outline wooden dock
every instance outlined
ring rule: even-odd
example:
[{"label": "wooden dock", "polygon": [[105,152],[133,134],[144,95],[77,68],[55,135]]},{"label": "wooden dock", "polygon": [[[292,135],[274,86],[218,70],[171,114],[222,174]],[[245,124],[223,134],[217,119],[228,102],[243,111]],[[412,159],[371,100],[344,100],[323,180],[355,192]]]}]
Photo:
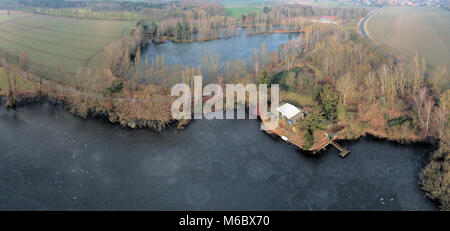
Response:
[{"label": "wooden dock", "polygon": [[347,156],[351,151],[345,148],[334,141],[332,141],[331,144],[337,148],[340,152],[339,156],[340,155],[343,158]]}]

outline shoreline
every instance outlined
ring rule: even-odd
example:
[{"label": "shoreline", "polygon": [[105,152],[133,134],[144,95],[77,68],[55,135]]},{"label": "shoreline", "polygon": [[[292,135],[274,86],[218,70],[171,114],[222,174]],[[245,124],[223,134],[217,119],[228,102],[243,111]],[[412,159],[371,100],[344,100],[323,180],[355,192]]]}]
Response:
[{"label": "shoreline", "polygon": [[[262,35],[281,34],[288,34],[303,33],[305,32],[301,29],[297,30],[287,31],[283,30],[265,31],[258,32],[242,33],[238,33],[233,35],[225,36],[220,36],[206,39],[196,40],[198,39],[192,40],[185,40],[181,41],[172,39],[156,40],[153,39],[155,38],[150,37],[147,43],[145,43],[141,44],[141,48],[147,48],[147,47],[150,42],[150,41],[156,45],[163,44],[168,42],[184,44],[185,43],[193,43],[200,42],[198,43],[212,41],[223,39],[232,38],[240,36]],[[246,28],[248,27],[243,27]]]},{"label": "shoreline", "polygon": [[[124,126],[120,123],[116,122],[111,122],[108,118],[97,115],[91,115],[84,117],[73,113],[68,109],[63,101],[57,102],[52,102],[48,97],[43,97],[33,100],[27,99],[23,99],[17,103],[17,108],[22,108],[39,104],[38,106],[42,106],[44,104],[48,104],[55,107],[60,107],[73,116],[83,120],[92,120],[96,122],[104,123],[119,127],[120,129],[124,129],[130,131],[141,129],[148,129],[159,135],[172,129],[176,134],[194,122],[193,120],[185,121],[181,128],[179,125],[181,121],[176,120],[176,122],[170,123],[161,130],[157,130],[150,127],[137,127],[133,128],[128,126]],[[421,168],[417,177],[417,184],[423,193],[425,198],[430,199],[437,208],[441,207],[438,200],[429,197],[429,192],[423,188],[423,184],[421,181],[423,172],[432,162],[432,157],[439,149],[439,140],[429,140],[402,142],[387,138],[378,137],[369,133],[358,137],[352,138],[345,138],[335,139],[346,143],[351,142],[357,142],[362,139],[366,139],[373,140],[377,142],[387,142],[395,145],[408,146],[417,146],[430,147],[429,151],[423,154],[427,155],[427,160],[425,164],[425,167]],[[297,152],[310,158],[319,158],[330,150],[327,147],[312,155],[306,150],[296,148]],[[282,141],[288,145],[293,145],[292,143],[286,142],[276,135],[272,135],[266,132],[264,133],[274,139]],[[7,101],[7,97],[2,97],[0,101],[0,107]],[[4,110],[16,110],[14,109],[8,109],[4,108]]]},{"label": "shoreline", "polygon": [[[41,95],[42,96],[30,97],[32,98],[20,97],[18,98],[15,107],[11,108],[6,108],[6,110],[15,110],[16,108],[20,108],[25,107],[36,104],[43,104],[45,103],[52,104],[55,106],[62,106],[66,111],[74,116],[87,120],[88,119],[101,119],[111,124],[115,125],[119,125],[119,127],[129,129],[145,129],[149,128],[153,130],[151,127],[140,126],[132,127],[124,125],[118,122],[113,122],[108,119],[108,117],[102,116],[99,114],[94,113],[90,113],[85,117],[70,111],[70,106],[66,101],[47,96]],[[353,137],[339,136],[335,140],[344,142],[353,141],[366,137],[371,137],[377,139],[381,141],[386,141],[395,143],[400,145],[421,144],[433,144],[439,143],[439,139],[432,138],[424,139],[406,139],[408,138],[398,139],[397,137],[387,136],[380,136],[371,132],[365,132]],[[166,129],[171,127],[178,122],[184,125],[175,129],[181,130],[196,120],[193,119],[183,121],[174,119],[174,121],[160,131],[162,131]],[[0,94],[0,106],[3,106],[8,101],[8,97]],[[271,137],[273,133],[264,132]],[[274,136],[281,139],[278,135]],[[307,152],[309,150],[302,150]],[[254,119],[259,121],[259,119]]]}]

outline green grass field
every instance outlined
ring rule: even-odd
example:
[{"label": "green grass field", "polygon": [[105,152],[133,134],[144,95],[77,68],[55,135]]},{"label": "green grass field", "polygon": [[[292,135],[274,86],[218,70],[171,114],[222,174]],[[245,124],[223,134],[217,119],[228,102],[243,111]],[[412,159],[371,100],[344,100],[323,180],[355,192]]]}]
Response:
[{"label": "green grass field", "polygon": [[222,3],[225,7],[237,7],[254,6],[262,6],[266,4],[268,2],[265,0],[223,0]]},{"label": "green grass field", "polygon": [[224,6],[226,11],[226,15],[231,17],[240,18],[242,14],[243,15],[246,15],[252,12],[256,12],[257,14],[261,14],[263,11],[263,7],[267,5],[264,0],[230,0],[226,1],[221,1]]},{"label": "green grass field", "polygon": [[280,93],[280,100],[284,102],[288,102],[297,106],[304,107],[313,105],[314,102],[312,96],[310,95],[300,94],[292,92],[282,90]]},{"label": "green grass field", "polygon": [[349,2],[345,2],[328,0],[324,0],[316,1],[312,0],[310,1],[302,1],[302,4],[309,5],[317,6],[330,7],[357,7],[368,6],[365,4],[361,3]]},{"label": "green grass field", "polygon": [[263,7],[253,7],[245,6],[243,7],[226,7],[226,15],[229,16],[239,18],[242,16],[240,15],[246,15],[252,12],[254,12],[258,14],[261,14],[263,11]]},{"label": "green grass field", "polygon": [[[33,89],[33,85],[32,83],[14,75],[11,76],[16,79],[16,86],[18,90],[26,90]],[[7,89],[9,88],[8,83],[6,76],[7,72],[2,68],[0,68],[0,89],[3,90]]]},{"label": "green grass field", "polygon": [[35,14],[14,12],[9,15],[4,11],[0,11],[0,48],[15,54],[22,52],[27,53],[33,62],[52,67],[61,67],[70,72],[76,72],[77,68],[81,67],[87,63],[89,67],[96,66],[101,59],[102,51],[106,46],[134,28],[135,23],[131,21],[114,21],[92,20],[70,18],[40,15]]},{"label": "green grass field", "polygon": [[367,28],[372,37],[378,42],[409,58],[413,57],[417,51],[420,57],[424,57],[430,66],[443,65],[450,66],[450,12],[439,8],[396,7],[385,7],[367,22]]}]

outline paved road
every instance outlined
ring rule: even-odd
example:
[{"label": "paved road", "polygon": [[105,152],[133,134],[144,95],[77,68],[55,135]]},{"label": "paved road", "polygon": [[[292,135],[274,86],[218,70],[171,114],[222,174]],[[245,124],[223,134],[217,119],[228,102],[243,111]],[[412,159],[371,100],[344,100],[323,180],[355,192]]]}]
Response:
[{"label": "paved road", "polygon": [[371,41],[370,37],[368,35],[366,30],[365,29],[365,24],[369,17],[370,17],[382,8],[377,8],[372,11],[361,21],[360,26],[360,30],[364,37],[365,37],[370,41]]}]

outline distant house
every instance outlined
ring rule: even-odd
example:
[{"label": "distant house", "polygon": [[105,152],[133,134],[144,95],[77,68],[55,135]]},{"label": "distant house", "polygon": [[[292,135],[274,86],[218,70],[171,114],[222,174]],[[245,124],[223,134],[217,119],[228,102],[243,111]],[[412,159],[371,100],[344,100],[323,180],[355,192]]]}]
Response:
[{"label": "distant house", "polygon": [[306,111],[291,104],[287,103],[281,103],[280,106],[275,109],[277,111],[281,114],[281,116],[286,118],[289,124],[296,123],[303,119],[306,113]]},{"label": "distant house", "polygon": [[331,23],[336,24],[339,20],[339,18],[335,16],[322,16],[321,15],[320,20],[319,22],[324,23]]}]

